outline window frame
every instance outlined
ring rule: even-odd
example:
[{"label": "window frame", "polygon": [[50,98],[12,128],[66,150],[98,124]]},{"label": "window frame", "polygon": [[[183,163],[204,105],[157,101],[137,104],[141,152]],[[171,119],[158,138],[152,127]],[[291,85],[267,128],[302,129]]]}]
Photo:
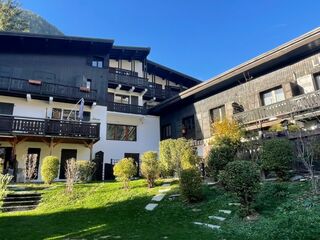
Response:
[{"label": "window frame", "polygon": [[[262,106],[268,106],[282,101],[286,100],[284,90],[282,86],[281,85],[276,87],[275,87],[262,92],[260,92],[260,97]],[[283,99],[278,100],[277,97],[276,91],[280,90],[282,91]],[[267,98],[263,97],[267,94],[271,94],[271,96],[267,97],[271,99],[271,103],[266,104],[265,98],[266,100]]]},{"label": "window frame", "polygon": [[[107,129],[106,140],[113,141],[118,141],[133,142],[137,142],[137,130],[138,130],[137,126],[133,125],[121,124],[107,123]],[[125,135],[125,139],[120,137],[118,139],[117,136],[119,134],[119,130],[121,131],[120,127],[124,128],[126,136]],[[129,139],[129,132],[130,132],[129,128],[135,129],[134,130],[134,139],[132,140]],[[112,126],[113,128],[112,138],[109,138],[109,136],[111,129],[108,128]],[[117,129],[118,128],[120,129]]]},{"label": "window frame", "polygon": [[225,105],[222,105],[214,108],[212,108],[209,110],[210,124],[211,124],[215,122],[216,122],[216,120],[214,120],[214,112],[215,110],[219,110],[219,120],[217,120],[218,121],[223,121],[226,117],[226,110]]},{"label": "window frame", "polygon": [[95,56],[93,56],[91,60],[91,67],[103,69],[101,68],[104,68],[104,64],[105,60],[103,57]]},{"label": "window frame", "polygon": [[161,127],[161,139],[168,139],[172,138],[172,125],[170,124],[166,124],[162,126]]}]

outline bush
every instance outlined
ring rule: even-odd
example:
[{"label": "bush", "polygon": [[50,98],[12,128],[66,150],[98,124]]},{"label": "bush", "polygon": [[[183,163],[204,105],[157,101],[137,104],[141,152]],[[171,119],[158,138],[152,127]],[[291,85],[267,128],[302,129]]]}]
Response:
[{"label": "bush", "polygon": [[91,161],[83,160],[78,160],[76,161],[78,173],[78,178],[77,180],[81,182],[86,182],[90,181],[95,169],[95,163]]},{"label": "bush", "polygon": [[283,132],[285,129],[282,125],[281,123],[278,123],[273,125],[269,128],[270,133],[271,132]]},{"label": "bush", "polygon": [[193,168],[189,168],[191,169],[186,169],[181,171],[180,182],[179,182],[181,194],[189,203],[201,201],[203,199],[202,186],[202,179],[200,173],[197,169]]},{"label": "bush", "polygon": [[12,176],[8,174],[2,175],[4,174],[0,174],[0,201],[2,200],[5,195],[7,188],[7,186],[11,181],[13,177],[14,176]]},{"label": "bush", "polygon": [[271,171],[275,171],[278,177],[279,178],[283,180],[287,176],[287,172],[289,169],[293,159],[293,146],[289,140],[285,139],[282,139],[277,138],[269,140],[263,142],[262,146],[261,159],[262,169],[264,170]]},{"label": "bush", "polygon": [[73,188],[74,184],[78,179],[78,167],[76,159],[72,158],[66,161],[65,171],[66,179],[66,189],[67,193],[71,193],[73,192]]},{"label": "bush", "polygon": [[51,184],[56,177],[57,177],[59,168],[59,160],[57,157],[53,156],[47,156],[42,160],[41,171],[42,178],[46,184]]},{"label": "bush", "polygon": [[212,124],[213,142],[222,140],[223,139],[229,139],[231,142],[236,143],[240,142],[241,139],[244,135],[244,131],[239,124],[235,121],[226,118],[221,121],[217,121]]},{"label": "bush", "polygon": [[146,177],[148,183],[148,187],[150,188],[154,187],[154,183],[156,178],[159,176],[160,170],[158,158],[158,156],[156,152],[148,151],[143,154],[141,158],[142,159],[141,168],[141,172],[144,177]]},{"label": "bush", "polygon": [[123,182],[123,185],[125,189],[128,189],[130,180],[136,173],[137,172],[137,168],[132,158],[124,158],[119,161],[119,162],[115,164],[114,169],[113,167],[114,174],[116,177],[117,181],[119,181]]},{"label": "bush", "polygon": [[227,164],[225,169],[219,176],[220,179],[225,189],[234,193],[240,198],[241,202],[244,207],[244,212],[247,216],[250,212],[250,206],[253,200],[253,196],[258,191],[259,185],[260,177],[255,164],[249,161],[234,161]]},{"label": "bush", "polygon": [[232,142],[229,138],[223,138],[218,141],[215,142],[215,144],[210,151],[208,156],[207,163],[210,170],[213,174],[213,175],[216,180],[219,173],[219,171],[223,170],[227,164],[235,159],[237,148],[236,144]]},{"label": "bush", "polygon": [[173,176],[176,172],[179,176],[182,169],[193,168],[197,163],[198,158],[195,150],[187,139],[183,138],[177,139],[170,139],[164,140],[160,142],[160,164],[161,172],[163,176]]}]

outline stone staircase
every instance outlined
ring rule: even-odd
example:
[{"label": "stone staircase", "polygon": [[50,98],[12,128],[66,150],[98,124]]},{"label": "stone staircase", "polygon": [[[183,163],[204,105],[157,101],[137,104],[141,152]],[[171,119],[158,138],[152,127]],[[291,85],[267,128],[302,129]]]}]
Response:
[{"label": "stone staircase", "polygon": [[38,205],[41,200],[41,194],[31,190],[21,189],[23,188],[17,189],[13,188],[11,193],[7,194],[7,196],[3,199],[3,203],[1,208],[2,212],[25,211],[35,209]]}]

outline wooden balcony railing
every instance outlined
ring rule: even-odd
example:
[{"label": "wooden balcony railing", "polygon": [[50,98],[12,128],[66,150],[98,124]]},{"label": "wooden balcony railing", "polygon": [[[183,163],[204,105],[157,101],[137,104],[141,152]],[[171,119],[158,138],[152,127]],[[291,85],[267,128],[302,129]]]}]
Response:
[{"label": "wooden balcony railing", "polygon": [[108,105],[108,111],[119,112],[125,113],[140,114],[147,114],[147,108],[143,106],[127,104],[118,103],[114,102],[108,102],[107,107]]},{"label": "wooden balcony railing", "polygon": [[100,123],[87,122],[81,121],[61,120],[47,119],[35,118],[21,117],[5,115],[0,115],[0,134],[23,135],[28,135],[51,136],[56,136],[78,138],[98,139],[100,132]]},{"label": "wooden balcony railing", "polygon": [[92,89],[88,91],[81,91],[80,87],[70,86],[54,83],[50,83],[43,81],[23,79],[19,78],[15,78],[4,76],[0,76],[0,92],[6,92],[14,94],[27,94],[27,93],[36,95],[41,96],[46,96],[50,97],[50,96],[63,99],[77,100],[83,97],[87,101],[97,101],[97,91]]},{"label": "wooden balcony railing", "polygon": [[311,112],[316,109],[320,107],[320,90],[317,91],[301,95],[279,102],[265,106],[255,109],[238,113],[233,115],[234,119],[241,122],[245,124],[261,121],[276,117],[286,116],[292,116],[292,117],[297,115]]},{"label": "wooden balcony railing", "polygon": [[110,69],[109,70],[109,77],[108,79],[109,83],[119,84],[124,85],[144,88],[148,88],[150,83],[149,83],[147,79],[139,77],[135,75],[127,74],[120,74],[122,73],[118,71],[114,71]]}]

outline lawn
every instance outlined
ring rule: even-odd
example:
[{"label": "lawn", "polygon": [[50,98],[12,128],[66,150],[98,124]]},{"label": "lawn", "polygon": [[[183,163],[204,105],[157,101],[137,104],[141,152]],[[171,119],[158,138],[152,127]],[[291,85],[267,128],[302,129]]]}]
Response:
[{"label": "lawn", "polygon": [[[185,203],[179,199],[171,201],[166,197],[153,212],[148,212],[144,208],[158,191],[161,181],[156,188],[149,190],[144,180],[136,180],[131,183],[131,189],[127,191],[121,189],[121,184],[114,182],[82,184],[77,184],[73,195],[65,194],[64,185],[60,183],[54,184],[52,188],[43,190],[43,201],[37,209],[30,212],[0,213],[0,239],[140,239],[171,239],[175,240],[184,239],[268,239],[320,239],[320,214],[319,199],[310,197],[307,193],[308,183],[288,183],[276,184],[272,183],[264,184],[261,194],[257,198],[255,207],[260,213],[259,220],[251,222],[238,217],[236,206],[229,207],[227,203],[237,201],[234,197],[219,189],[211,189],[205,185],[204,189],[206,198],[202,203],[191,205]],[[209,220],[207,216],[216,214],[219,209],[232,209],[232,214],[221,224],[221,230],[214,230],[191,223],[195,221],[217,224],[217,221]],[[173,184],[172,192],[178,192],[177,184]],[[196,208],[202,211],[192,211]]]}]

